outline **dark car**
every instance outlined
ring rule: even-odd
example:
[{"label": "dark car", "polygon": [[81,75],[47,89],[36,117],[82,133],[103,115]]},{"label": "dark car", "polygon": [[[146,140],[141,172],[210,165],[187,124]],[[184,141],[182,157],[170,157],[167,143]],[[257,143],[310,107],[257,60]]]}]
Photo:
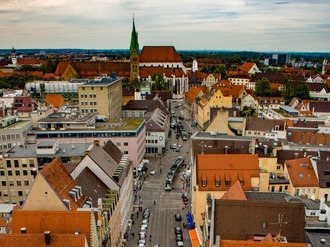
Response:
[{"label": "dark car", "polygon": [[181,234],[182,236],[182,231],[181,227],[175,227],[175,233],[176,235]]},{"label": "dark car", "polygon": [[178,242],[179,241],[183,241],[183,237],[182,234],[176,234],[176,241]]},{"label": "dark car", "polygon": [[180,121],[181,120],[184,120],[184,117],[183,116],[179,116]]},{"label": "dark car", "polygon": [[175,220],[177,221],[181,221],[181,214],[175,214]]}]

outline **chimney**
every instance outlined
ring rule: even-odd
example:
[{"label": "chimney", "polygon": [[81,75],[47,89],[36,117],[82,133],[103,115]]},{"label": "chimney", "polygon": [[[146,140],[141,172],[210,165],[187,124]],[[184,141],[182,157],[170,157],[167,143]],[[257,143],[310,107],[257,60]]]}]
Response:
[{"label": "chimney", "polygon": [[99,140],[94,140],[94,145],[99,146]]},{"label": "chimney", "polygon": [[26,234],[26,228],[21,228],[20,231],[22,234]]},{"label": "chimney", "polygon": [[225,146],[225,154],[228,154],[229,153],[229,149],[230,147],[229,146]]},{"label": "chimney", "polygon": [[33,168],[32,171],[33,178],[35,179],[35,178],[37,174],[37,169],[35,168]]},{"label": "chimney", "polygon": [[45,241],[46,245],[50,245],[51,240],[50,231],[45,231],[44,233]]},{"label": "chimney", "polygon": [[84,154],[84,156],[88,156],[86,155],[90,156],[91,152],[89,151],[85,151]]},{"label": "chimney", "polygon": [[268,145],[263,145],[264,153],[266,155],[268,151]]}]

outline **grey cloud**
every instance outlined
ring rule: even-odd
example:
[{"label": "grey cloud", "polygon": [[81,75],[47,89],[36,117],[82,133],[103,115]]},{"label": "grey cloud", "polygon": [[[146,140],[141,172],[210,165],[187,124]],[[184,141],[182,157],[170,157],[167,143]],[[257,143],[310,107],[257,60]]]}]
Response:
[{"label": "grey cloud", "polygon": [[280,5],[289,4],[291,2],[276,2],[273,4]]}]

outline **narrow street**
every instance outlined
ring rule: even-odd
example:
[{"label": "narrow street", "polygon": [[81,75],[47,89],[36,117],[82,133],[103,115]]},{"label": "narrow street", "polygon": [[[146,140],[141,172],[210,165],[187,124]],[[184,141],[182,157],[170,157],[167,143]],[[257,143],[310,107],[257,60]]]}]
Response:
[{"label": "narrow street", "polygon": [[[189,210],[189,204],[185,207],[183,207],[182,193],[184,188],[188,195],[188,199],[190,196],[190,191],[185,188],[186,187],[180,178],[182,173],[191,161],[187,160],[189,156],[191,141],[189,137],[187,141],[182,141],[181,136],[178,140],[173,133],[167,144],[168,149],[164,154],[162,158],[158,157],[149,157],[148,175],[143,184],[141,190],[141,194],[138,194],[136,202],[137,206],[141,206],[144,211],[147,207],[150,211],[150,213],[146,237],[146,247],[152,247],[157,244],[162,247],[172,247],[177,246],[176,241],[175,227],[179,226],[182,228],[182,232],[184,245],[190,247],[191,245],[187,228],[183,228],[183,223],[186,223],[186,215]],[[133,222],[126,247],[134,247],[138,246],[140,230],[143,216],[143,211],[133,213]],[[185,165],[179,172],[174,180],[172,190],[170,191],[165,191],[165,180],[168,170],[179,156],[183,156]],[[182,144],[181,152],[177,152],[169,147],[172,143]],[[182,219],[181,221],[176,221],[175,214],[180,214]],[[157,172],[153,175],[149,174],[153,168]],[[189,126],[186,127],[190,123],[184,123],[186,130],[190,130]],[[177,108],[177,115],[182,115]]]}]

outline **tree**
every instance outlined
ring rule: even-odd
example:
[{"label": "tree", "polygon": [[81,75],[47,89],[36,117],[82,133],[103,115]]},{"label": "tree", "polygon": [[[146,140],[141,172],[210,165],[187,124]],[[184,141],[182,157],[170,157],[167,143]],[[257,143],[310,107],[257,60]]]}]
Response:
[{"label": "tree", "polygon": [[[290,77],[286,76],[282,81],[282,82],[284,86],[283,96],[286,104],[290,102],[292,99],[292,98],[296,97],[295,95],[295,91],[298,86],[298,85],[305,84],[304,78],[302,76],[298,75],[291,75]],[[305,94],[301,92],[306,89],[302,88],[298,88],[300,89],[298,90],[299,94],[302,93],[303,96]],[[306,85],[308,88],[307,84]],[[308,96],[309,98],[309,93]]]},{"label": "tree", "polygon": [[270,82],[268,78],[262,78],[262,79],[256,82],[255,89],[255,95],[258,96],[271,96],[275,95],[276,91],[276,90],[271,88]]},{"label": "tree", "polygon": [[298,85],[297,86],[294,90],[294,97],[298,98],[300,100],[308,99],[310,98],[310,94],[309,85],[308,87],[307,83],[302,83]]},{"label": "tree", "polygon": [[221,78],[225,78],[227,74],[227,71],[225,66],[221,64],[217,64],[216,66],[215,64],[215,68],[213,72],[213,73],[217,73],[221,74]]},{"label": "tree", "polygon": [[154,82],[152,85],[152,90],[167,90],[169,89],[168,82],[167,82],[162,74],[159,74],[155,73],[152,78]]},{"label": "tree", "polygon": [[19,89],[23,89],[25,86],[26,81],[23,77],[15,75],[10,75],[12,76],[8,76],[0,78],[0,87],[2,88]]}]

